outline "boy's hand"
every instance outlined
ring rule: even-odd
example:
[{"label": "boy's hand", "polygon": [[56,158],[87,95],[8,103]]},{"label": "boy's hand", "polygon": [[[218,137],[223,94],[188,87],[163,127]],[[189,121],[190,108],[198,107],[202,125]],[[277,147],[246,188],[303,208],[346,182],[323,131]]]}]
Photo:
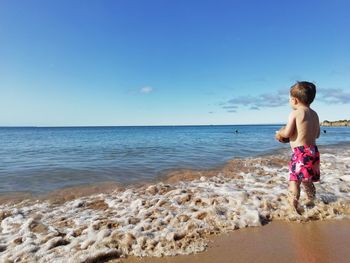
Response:
[{"label": "boy's hand", "polygon": [[276,140],[277,140],[282,143],[287,143],[289,142],[289,138],[285,138],[281,136],[280,131],[284,130],[285,128],[286,127],[282,127],[279,131],[276,132],[275,136]]}]

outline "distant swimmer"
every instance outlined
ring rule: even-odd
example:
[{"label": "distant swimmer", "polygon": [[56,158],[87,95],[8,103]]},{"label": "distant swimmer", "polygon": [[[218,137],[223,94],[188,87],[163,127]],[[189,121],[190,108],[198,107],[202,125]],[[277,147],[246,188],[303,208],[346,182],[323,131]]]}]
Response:
[{"label": "distant swimmer", "polygon": [[327,131],[325,130],[323,130],[323,133],[327,133]]},{"label": "distant swimmer", "polygon": [[235,133],[239,133],[239,132],[236,128]]}]

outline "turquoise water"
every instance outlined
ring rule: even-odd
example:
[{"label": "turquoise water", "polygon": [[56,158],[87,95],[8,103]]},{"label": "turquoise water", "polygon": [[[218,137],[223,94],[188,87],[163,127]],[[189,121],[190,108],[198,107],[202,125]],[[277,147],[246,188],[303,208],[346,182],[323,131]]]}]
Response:
[{"label": "turquoise water", "polygon": [[[0,128],[0,193],[9,192],[28,191],[34,193],[43,193],[64,187],[108,181],[114,181],[124,184],[130,184],[154,179],[171,169],[192,168],[209,168],[222,164],[229,159],[245,157],[271,153],[278,149],[290,147],[279,143],[274,140],[275,131],[279,129],[282,125],[243,125],[241,126],[186,126],[132,127],[82,127],[60,128]],[[326,127],[327,134],[322,132],[317,144],[328,145],[350,141],[350,127]]]}]

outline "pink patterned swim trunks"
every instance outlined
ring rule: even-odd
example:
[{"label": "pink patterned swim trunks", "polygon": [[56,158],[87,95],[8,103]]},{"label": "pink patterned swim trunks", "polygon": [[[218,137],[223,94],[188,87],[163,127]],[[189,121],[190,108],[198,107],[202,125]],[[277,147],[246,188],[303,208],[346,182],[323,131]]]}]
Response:
[{"label": "pink patterned swim trunks", "polygon": [[294,148],[292,157],[289,166],[290,176],[289,180],[291,181],[312,182],[316,182],[320,180],[320,155],[317,146],[300,146]]}]

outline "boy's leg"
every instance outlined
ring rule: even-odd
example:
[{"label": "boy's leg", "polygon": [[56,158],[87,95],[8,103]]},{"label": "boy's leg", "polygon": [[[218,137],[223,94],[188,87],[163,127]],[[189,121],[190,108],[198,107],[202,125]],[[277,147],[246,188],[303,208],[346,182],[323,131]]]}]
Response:
[{"label": "boy's leg", "polygon": [[289,181],[289,189],[288,187],[289,195],[289,201],[292,207],[293,206],[296,210],[298,206],[298,203],[300,195],[300,181]]},{"label": "boy's leg", "polygon": [[308,204],[306,205],[313,205],[313,204],[315,197],[316,193],[316,189],[313,183],[311,182],[308,183],[304,182],[303,181],[303,185],[308,199]]}]

